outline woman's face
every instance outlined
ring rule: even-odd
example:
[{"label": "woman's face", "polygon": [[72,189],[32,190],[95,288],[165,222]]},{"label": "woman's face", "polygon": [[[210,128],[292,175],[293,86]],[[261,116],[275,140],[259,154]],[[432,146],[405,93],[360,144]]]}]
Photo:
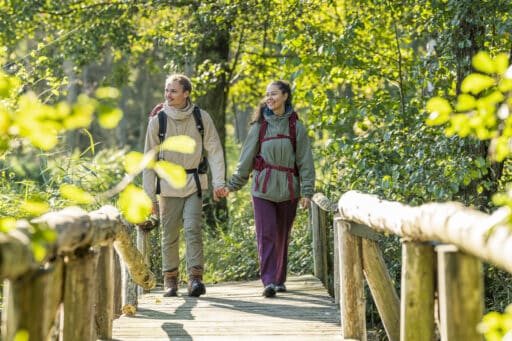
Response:
[{"label": "woman's face", "polygon": [[280,88],[276,85],[270,84],[267,88],[266,93],[265,100],[267,107],[271,110],[276,114],[283,114],[285,111],[285,102],[288,98],[288,94],[282,92]]},{"label": "woman's face", "polygon": [[189,91],[185,91],[182,85],[176,80],[166,84],[165,91],[165,97],[169,106],[180,109],[185,108],[187,104],[187,99],[190,95]]}]

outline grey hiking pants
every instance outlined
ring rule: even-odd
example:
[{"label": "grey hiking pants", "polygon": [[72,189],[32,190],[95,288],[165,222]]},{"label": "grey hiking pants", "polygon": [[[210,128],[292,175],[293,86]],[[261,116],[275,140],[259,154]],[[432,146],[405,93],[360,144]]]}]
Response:
[{"label": "grey hiking pants", "polygon": [[204,263],[202,233],[201,235],[202,212],[202,198],[198,197],[197,193],[184,198],[176,197],[160,197],[160,210],[162,225],[162,269],[164,272],[178,270],[180,261],[179,256],[179,245],[180,229],[183,225],[186,245],[186,263],[189,274],[192,267],[203,269]]}]

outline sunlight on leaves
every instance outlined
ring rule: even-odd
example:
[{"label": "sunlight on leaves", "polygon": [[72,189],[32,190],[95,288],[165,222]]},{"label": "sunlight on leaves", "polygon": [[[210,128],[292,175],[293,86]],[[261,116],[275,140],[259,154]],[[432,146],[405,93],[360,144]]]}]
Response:
[{"label": "sunlight on leaves", "polygon": [[84,95],[78,95],[77,102],[73,104],[72,109],[72,114],[65,119],[63,124],[66,129],[86,128],[90,126],[93,120],[93,116],[95,109],[96,105],[96,101]]},{"label": "sunlight on leaves", "polygon": [[500,75],[504,75],[506,72],[508,68],[509,64],[509,57],[506,53],[501,53],[496,56],[494,60],[496,72]]},{"label": "sunlight on leaves", "polygon": [[512,79],[506,78],[502,78],[504,79],[501,79],[498,85],[499,90],[504,93],[505,93],[512,90]]},{"label": "sunlight on leaves", "polygon": [[99,109],[98,119],[99,123],[103,128],[108,129],[112,129],[116,127],[123,117],[123,113],[121,109],[107,106],[100,106]]},{"label": "sunlight on leaves", "polygon": [[63,119],[67,117],[71,114],[72,110],[71,106],[66,102],[59,102],[55,107],[55,114],[54,118],[59,119]]},{"label": "sunlight on leaves", "polygon": [[62,197],[71,201],[77,204],[90,204],[94,202],[94,196],[80,188],[69,184],[65,184],[60,187],[60,193]]},{"label": "sunlight on leaves", "polygon": [[452,108],[450,104],[446,99],[439,97],[434,97],[429,100],[426,105],[426,109],[430,114],[427,120],[427,123],[433,125],[438,125],[446,123],[449,119],[449,115],[452,111]]},{"label": "sunlight on leaves", "polygon": [[0,103],[0,135],[4,135],[7,134],[9,128],[11,123],[10,114],[8,110]]},{"label": "sunlight on leaves", "polygon": [[489,54],[490,53],[484,52],[486,51],[481,51],[476,54],[472,59],[472,63],[474,68],[479,71],[484,73],[491,74],[495,72],[496,70],[494,63],[494,62]]},{"label": "sunlight on leaves", "polygon": [[16,227],[16,219],[12,217],[2,217],[4,218],[0,218],[0,232],[6,233],[12,230]]},{"label": "sunlight on leaves", "polygon": [[479,94],[479,93],[488,88],[494,85],[495,80],[491,77],[480,74],[474,73],[467,76],[462,82],[461,86],[461,90],[466,93],[471,93],[475,95]]},{"label": "sunlight on leaves", "polygon": [[136,224],[144,222],[151,213],[152,209],[152,202],[148,195],[140,188],[130,183],[120,194],[119,199],[119,205],[127,221]]},{"label": "sunlight on leaves", "polygon": [[20,330],[16,333],[16,334],[13,341],[29,341],[29,332],[26,330],[22,330],[24,329]]},{"label": "sunlight on leaves", "polygon": [[162,147],[164,150],[192,154],[194,151],[196,144],[195,140],[189,136],[183,135],[176,136],[172,136],[168,138],[162,143]]},{"label": "sunlight on leaves", "polygon": [[102,88],[98,88],[95,92],[95,96],[100,99],[115,99],[119,98],[121,94],[120,92],[117,88],[111,87],[100,87]]},{"label": "sunlight on leaves", "polygon": [[53,149],[58,143],[58,138],[56,130],[48,129],[50,130],[42,130],[31,134],[27,137],[32,144],[36,147],[46,151]]},{"label": "sunlight on leaves", "polygon": [[134,151],[130,151],[125,157],[124,162],[124,166],[125,170],[127,173],[132,175],[137,174],[142,171],[144,167],[143,162],[144,154]]},{"label": "sunlight on leaves", "polygon": [[154,169],[158,176],[168,182],[172,186],[176,188],[181,188],[186,185],[187,177],[186,173],[184,168],[178,165],[165,161],[157,161],[154,167]]},{"label": "sunlight on leaves", "polygon": [[456,110],[460,112],[463,111],[467,111],[475,108],[476,104],[476,101],[474,97],[470,95],[466,94],[462,94],[458,96],[456,107]]},{"label": "sunlight on leaves", "polygon": [[26,212],[28,214],[34,216],[38,216],[43,214],[49,211],[50,207],[48,203],[44,202],[27,200],[22,203],[22,210]]},{"label": "sunlight on leaves", "polygon": [[32,249],[35,260],[39,262],[43,260],[45,257],[47,252],[46,249],[43,244],[35,241],[31,243],[31,245]]}]

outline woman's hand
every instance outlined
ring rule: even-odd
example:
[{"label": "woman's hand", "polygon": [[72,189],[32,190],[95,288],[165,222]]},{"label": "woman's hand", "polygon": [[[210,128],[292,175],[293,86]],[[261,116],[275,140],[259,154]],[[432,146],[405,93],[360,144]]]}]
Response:
[{"label": "woman's hand", "polygon": [[300,200],[300,207],[303,209],[309,208],[310,206],[310,199],[305,197],[302,197]]},{"label": "woman's hand", "polygon": [[229,189],[226,187],[222,187],[214,189],[213,194],[214,201],[218,201],[220,197],[221,198],[226,197],[229,195]]}]

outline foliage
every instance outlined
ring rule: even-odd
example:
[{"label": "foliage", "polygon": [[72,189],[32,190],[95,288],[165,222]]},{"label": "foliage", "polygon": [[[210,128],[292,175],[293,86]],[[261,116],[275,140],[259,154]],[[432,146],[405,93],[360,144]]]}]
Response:
[{"label": "foliage", "polygon": [[[473,67],[477,72],[469,74],[461,83],[461,93],[457,98],[456,103],[453,107],[447,99],[440,97],[434,97],[427,102],[426,108],[430,115],[426,123],[433,125],[446,125],[445,131],[446,135],[473,136],[481,140],[491,140],[490,159],[502,161],[511,156],[510,141],[512,137],[512,123],[510,113],[512,106],[512,66],[509,66],[509,56],[505,54],[499,54],[493,57],[485,51],[481,51],[474,56],[472,60]],[[485,315],[478,329],[484,334],[487,340],[501,340],[508,332],[512,333],[512,315],[510,305],[503,314],[492,311]],[[506,193],[498,193],[493,198],[495,205],[512,207],[512,193],[509,189]],[[487,272],[488,279],[496,270]],[[512,223],[512,214],[505,223]],[[502,280],[503,275],[497,277]]]},{"label": "foliage", "polygon": [[[232,121],[257,105],[269,80],[282,77],[292,82],[295,105],[314,142],[318,174],[317,189],[335,200],[345,190],[355,189],[415,205],[430,201],[456,200],[489,212],[496,204],[508,204],[508,194],[492,197],[499,184],[506,192],[507,166],[487,159],[488,151],[502,158],[506,139],[508,119],[493,119],[485,115],[459,116],[448,137],[443,126],[426,125],[425,101],[436,95],[449,101],[463,94],[463,105],[489,96],[488,102],[502,101],[490,93],[476,95],[466,88],[489,78],[478,76],[463,86],[463,81],[471,72],[471,57],[481,50],[488,51],[491,60],[510,49],[512,3],[507,0],[382,1],[378,0],[270,1],[119,1],[99,2],[94,0],[49,2],[16,0],[0,6],[0,14],[3,70],[18,79],[20,89],[14,96],[35,92],[46,110],[65,98],[72,104],[83,94],[92,95],[99,86],[114,86],[121,89],[120,105],[124,114],[115,130],[100,131],[100,120],[94,119],[89,129],[57,136],[80,149],[73,156],[110,146],[128,146],[140,151],[148,112],[161,97],[165,73],[179,71],[192,75],[196,97],[208,96],[220,85],[230,101],[221,103]],[[49,200],[36,183],[70,184],[92,193],[99,193],[86,187],[87,181],[94,182],[88,170],[83,182],[68,182],[64,171],[45,166],[46,152],[32,154],[40,163],[24,162],[12,163],[17,172],[36,176],[9,181],[10,168],[2,178],[2,183],[42,202]],[[223,236],[223,245],[250,246],[250,219],[233,209],[251,211],[236,200],[232,205],[230,226]],[[109,195],[114,195],[135,178],[144,155],[130,153],[124,170],[119,173],[122,186],[113,188]],[[385,240],[383,245],[393,278],[399,278],[397,242]],[[11,217],[19,215],[20,201],[8,199],[4,206]],[[12,153],[21,153],[26,144],[6,148],[5,134],[0,134],[0,146]],[[497,74],[484,66],[479,74],[493,78],[493,87],[499,90]],[[3,103],[0,107],[0,132],[5,131],[5,111]],[[489,135],[487,143],[476,138],[486,136],[485,127],[497,130],[496,136]],[[43,145],[55,142],[54,136],[34,139]],[[498,288],[500,279],[489,275],[491,287]],[[463,138],[456,134],[465,130],[476,136]],[[111,109],[106,117],[118,117],[118,111]],[[250,263],[238,273],[254,271]],[[0,90],[12,81],[0,80]],[[236,260],[235,254],[226,256],[225,260]],[[455,106],[458,115],[467,111]],[[209,244],[213,248],[218,242],[212,239]],[[7,219],[0,226],[11,226]],[[502,113],[496,105],[495,114]]]}]

